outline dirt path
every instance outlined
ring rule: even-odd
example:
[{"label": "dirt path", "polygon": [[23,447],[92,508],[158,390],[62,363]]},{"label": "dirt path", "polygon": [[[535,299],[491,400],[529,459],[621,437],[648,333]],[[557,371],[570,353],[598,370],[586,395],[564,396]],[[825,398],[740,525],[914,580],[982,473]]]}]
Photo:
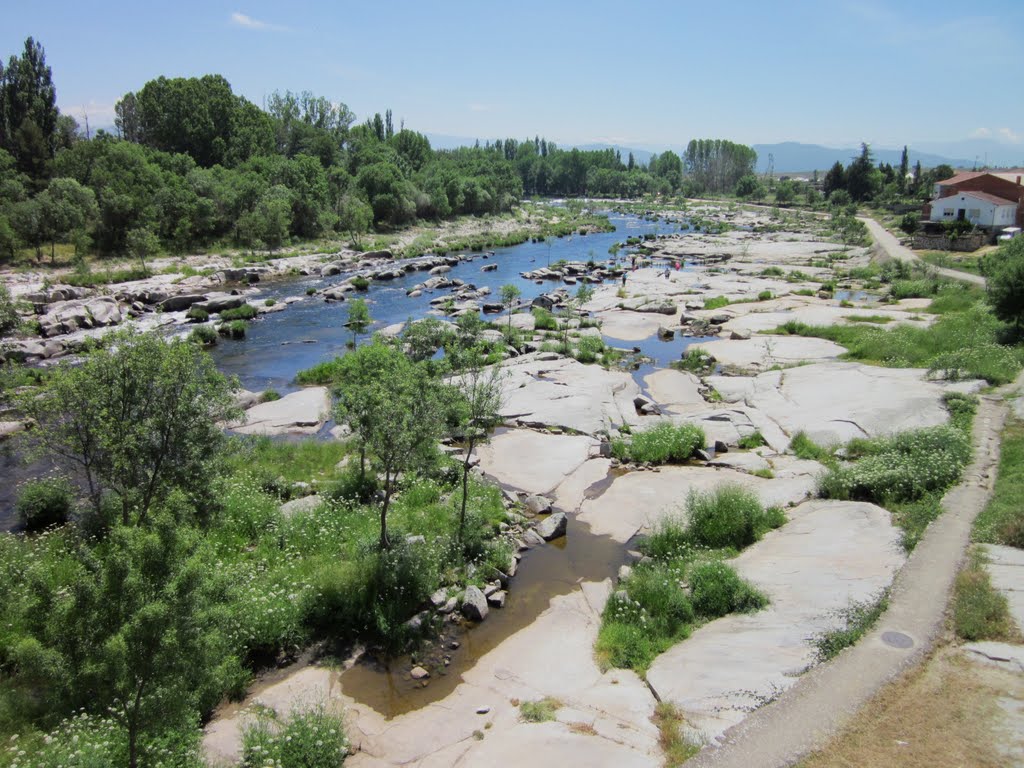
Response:
[{"label": "dirt path", "polygon": [[765,767],[790,765],[826,743],[890,680],[925,657],[942,631],[947,598],[969,539],[972,522],[991,494],[1000,448],[1000,435],[1007,409],[1000,398],[989,396],[981,400],[973,429],[974,459],[960,484],[948,492],[942,502],[944,513],[929,529],[894,582],[889,608],[869,635],[832,662],[809,671],[789,691],[727,732],[721,746],[704,750],[688,765],[745,768],[754,765]]},{"label": "dirt path", "polygon": [[[858,217],[867,226],[875,243],[891,258],[899,261],[924,264],[915,253],[899,243],[898,239],[873,219],[866,217]],[[933,267],[937,273],[947,278],[981,286],[985,286],[985,279],[981,276],[953,269]]]}]

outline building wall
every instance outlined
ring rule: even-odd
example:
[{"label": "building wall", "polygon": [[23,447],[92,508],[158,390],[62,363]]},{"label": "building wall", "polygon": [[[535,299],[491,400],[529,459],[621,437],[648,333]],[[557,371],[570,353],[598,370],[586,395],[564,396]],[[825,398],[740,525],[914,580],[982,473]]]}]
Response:
[{"label": "building wall", "polygon": [[[1024,184],[1020,184],[995,176],[983,175],[959,183],[954,187],[939,187],[940,200],[945,197],[968,191],[981,191],[1004,199],[1018,202],[1014,225],[1024,228]],[[936,208],[941,207],[939,200],[933,200],[930,206],[931,216],[927,207],[924,213],[933,220],[942,220],[935,219],[933,213]],[[1021,180],[1024,182],[1024,173]]]},{"label": "building wall", "polygon": [[997,206],[993,203],[961,194],[942,198],[932,202],[930,220],[941,222],[958,220],[957,211],[963,208],[966,212],[965,218],[973,224],[980,226],[992,226],[998,224],[1007,224],[1001,219],[1002,214],[996,212],[1006,208],[1011,211],[1011,222],[1014,206]]}]

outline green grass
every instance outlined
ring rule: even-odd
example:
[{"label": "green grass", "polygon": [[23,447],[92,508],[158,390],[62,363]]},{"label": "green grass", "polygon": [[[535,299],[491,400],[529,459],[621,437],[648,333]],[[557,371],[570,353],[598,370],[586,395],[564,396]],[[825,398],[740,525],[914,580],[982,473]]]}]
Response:
[{"label": "green grass", "polygon": [[1005,596],[994,588],[979,551],[975,550],[971,553],[968,565],[958,574],[953,590],[953,622],[955,631],[960,638],[970,641],[981,641],[986,640],[1020,642],[1020,630],[1014,625]]},{"label": "green grass", "polygon": [[678,768],[700,751],[700,746],[687,740],[682,733],[682,726],[685,722],[682,714],[677,706],[667,701],[662,701],[657,704],[652,719],[659,732],[659,742],[664,758],[664,768]]},{"label": "green grass", "polygon": [[60,281],[65,284],[78,287],[90,287],[146,279],[153,275],[152,271],[138,267],[129,267],[129,268],[83,272],[74,272],[61,276]]},{"label": "green grass", "polygon": [[274,441],[267,437],[237,437],[232,440],[233,450],[230,455],[229,466],[237,473],[246,472],[266,484],[271,484],[268,490],[275,491],[278,483],[321,481],[337,476],[336,465],[351,451],[347,443],[331,440]]},{"label": "green grass", "polygon": [[917,254],[921,260],[934,266],[966,272],[982,276],[981,258],[976,256],[954,256],[947,252],[941,251],[924,251]]},{"label": "green grass", "polygon": [[533,723],[540,723],[554,720],[557,712],[563,705],[559,700],[550,697],[546,697],[536,701],[525,701],[520,704],[520,717],[524,722]]},{"label": "green grass", "polygon": [[704,300],[704,310],[712,310],[724,307],[731,303],[729,299],[724,296],[719,296]]},{"label": "green grass", "polygon": [[800,459],[817,461],[825,463],[832,460],[834,453],[834,448],[822,446],[811,440],[803,431],[799,431],[791,438],[789,449]]},{"label": "green grass", "polygon": [[893,513],[893,521],[903,532],[903,545],[909,552],[916,546],[930,523],[942,513],[941,500],[946,491],[958,481],[964,468],[972,460],[971,425],[978,401],[973,396],[950,392],[945,398],[945,405],[950,414],[950,422],[946,425],[905,431],[889,437],[853,440],[845,447],[846,462],[830,461],[828,472],[819,479],[818,492],[824,498],[869,501],[885,507]]},{"label": "green grass", "polygon": [[540,307],[534,307],[532,313],[535,319],[535,330],[545,330],[553,331],[558,329],[558,322],[556,317],[550,312]]},{"label": "green grass", "polygon": [[[982,305],[972,300],[968,309],[949,309],[929,328],[921,328],[900,324],[888,329],[865,325],[810,326],[793,320],[768,333],[782,335],[796,335],[829,339],[848,349],[843,358],[891,367],[912,368],[926,368],[934,375],[953,380],[979,378],[995,385],[1011,382],[1024,364],[1024,348],[1006,346],[998,342],[1005,327]],[[949,298],[948,302],[961,302],[956,298]],[[944,300],[944,294],[935,301]]]},{"label": "green grass", "polygon": [[675,425],[669,422],[663,422],[652,428],[634,433],[629,441],[621,438],[612,441],[612,452],[615,457],[623,461],[631,461],[641,463],[681,463],[687,461],[697,449],[702,448],[706,445],[706,439],[703,429],[696,425],[690,424]]},{"label": "green grass", "polygon": [[343,718],[322,704],[293,709],[286,718],[278,719],[272,710],[266,711],[242,730],[242,764],[246,766],[302,766],[306,768],[336,768],[343,763],[348,753],[349,745],[344,730]]},{"label": "green grass", "polygon": [[760,537],[764,532],[785,522],[783,511],[777,508],[765,510],[758,500],[736,486],[725,486],[707,494],[691,496],[687,501],[689,521],[678,515],[662,518],[639,547],[651,559],[635,566],[606,604],[596,647],[597,657],[602,666],[628,668],[644,674],[656,657],[686,637],[701,624],[729,613],[759,610],[767,604],[767,599],[739,576],[723,559]]},{"label": "green grass", "polygon": [[839,627],[822,633],[811,639],[819,662],[825,662],[837,656],[843,649],[855,645],[873,626],[888,607],[888,590],[871,600],[851,602],[849,606],[839,612],[839,618],[842,623]]},{"label": "green grass", "polygon": [[851,315],[846,316],[846,320],[850,322],[879,324],[885,324],[892,322],[893,318],[889,316],[875,315]]},{"label": "green grass", "polygon": [[303,386],[314,385],[329,385],[335,383],[341,374],[342,362],[340,357],[336,357],[330,360],[319,363],[307,369],[300,370],[296,375],[295,382]]},{"label": "green grass", "polygon": [[999,467],[993,494],[985,508],[975,521],[973,535],[975,541],[1024,548],[1024,422],[1013,420],[1007,424],[1003,432]]},{"label": "green grass", "polygon": [[246,303],[244,303],[238,307],[224,310],[219,314],[222,321],[227,322],[243,320],[250,320],[256,317],[258,313],[255,307]]},{"label": "green grass", "polygon": [[745,450],[748,450],[763,446],[767,444],[765,439],[759,430],[748,435],[741,437],[738,442],[738,447]]}]

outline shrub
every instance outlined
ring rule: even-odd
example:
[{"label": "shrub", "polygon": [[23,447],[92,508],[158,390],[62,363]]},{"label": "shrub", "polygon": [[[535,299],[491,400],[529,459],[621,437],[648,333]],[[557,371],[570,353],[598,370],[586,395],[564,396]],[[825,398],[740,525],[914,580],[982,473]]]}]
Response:
[{"label": "shrub", "polygon": [[357,275],[350,281],[351,283],[357,291],[367,291],[370,285],[370,282],[365,276]]},{"label": "shrub", "polygon": [[535,319],[535,330],[558,330],[558,321],[552,313],[540,307],[534,307],[532,313]]},{"label": "shrub", "polygon": [[267,388],[262,394],[262,402],[271,402],[279,400],[281,397],[280,393],[275,390],[271,388]]},{"label": "shrub", "polygon": [[769,290],[763,290],[758,295],[758,301],[767,301],[773,299],[773,293]]},{"label": "shrub", "polygon": [[765,439],[759,430],[752,433],[752,434],[741,437],[738,442],[738,447],[742,449],[748,450],[763,446],[767,444]]},{"label": "shrub", "polygon": [[720,617],[733,612],[748,612],[758,610],[767,605],[767,598],[739,577],[731,567],[720,561],[697,564],[689,574],[689,578],[694,609],[703,616],[710,618]]},{"label": "shrub", "polygon": [[903,432],[893,437],[853,442],[847,451],[859,456],[856,461],[832,468],[819,482],[819,493],[826,498],[872,501],[883,505],[922,498],[927,492],[944,490],[955,483],[972,455],[970,441],[961,429],[946,425]]},{"label": "shrub", "polygon": [[588,364],[595,362],[604,350],[605,346],[601,338],[593,336],[583,336],[578,339],[575,357],[579,362]]},{"label": "shrub", "polygon": [[815,443],[802,431],[795,433],[791,440],[789,448],[798,458],[806,460],[826,461],[832,458],[834,452],[832,449],[821,446]]},{"label": "shrub", "polygon": [[247,303],[245,303],[240,306],[235,308],[225,310],[220,313],[221,320],[227,322],[245,320],[250,320],[256,317],[257,311],[255,307]]},{"label": "shrub", "polygon": [[71,484],[64,478],[53,477],[28,481],[20,487],[15,506],[18,516],[23,525],[30,530],[39,530],[50,526],[63,524],[69,520],[74,507],[75,495]]},{"label": "shrub", "polygon": [[761,271],[761,276],[768,277],[780,277],[784,276],[785,272],[781,267],[777,266],[770,266]]},{"label": "shrub", "polygon": [[613,455],[621,459],[628,459],[636,462],[667,463],[671,462],[680,463],[689,459],[695,450],[704,446],[706,441],[703,429],[696,425],[690,424],[675,425],[670,422],[663,422],[652,428],[634,433],[630,442],[619,440],[614,441],[612,447]]},{"label": "shrub", "polygon": [[268,716],[261,717],[252,725],[244,729],[242,737],[242,768],[263,768],[267,766],[293,766],[297,768],[338,768],[344,761],[348,752],[348,742],[344,732],[342,719],[339,715],[329,712],[322,703],[302,709],[293,710],[285,720],[279,721]]},{"label": "shrub", "polygon": [[719,296],[704,300],[704,310],[712,310],[724,307],[732,303],[724,296]]},{"label": "shrub", "polygon": [[217,339],[217,330],[209,325],[197,326],[192,330],[188,337],[190,341],[204,346],[208,346],[216,343]]},{"label": "shrub", "polygon": [[269,307],[275,306],[276,302],[275,299],[271,298],[267,298],[264,302],[264,306]]},{"label": "shrub", "polygon": [[684,355],[679,361],[674,361],[671,367],[683,371],[699,374],[713,370],[715,363],[714,357],[708,352],[702,348],[696,347],[686,349]]},{"label": "shrub", "polygon": [[537,701],[525,701],[520,704],[520,716],[523,721],[531,723],[537,723],[555,720],[555,714],[562,706],[561,702],[550,697],[546,697]]},{"label": "shrub", "polygon": [[663,561],[668,561],[685,558],[693,549],[692,541],[684,519],[680,516],[670,515],[660,519],[655,525],[650,534],[640,543],[640,550],[646,555],[656,560]]},{"label": "shrub", "polygon": [[694,542],[712,548],[730,547],[740,550],[760,539],[768,531],[785,523],[784,513],[778,508],[765,509],[755,493],[736,484],[726,484],[707,492],[691,491],[687,499],[687,510],[689,517],[689,529]]},{"label": "shrub", "polygon": [[240,339],[245,337],[246,333],[246,323],[242,320],[236,320],[220,324],[217,328],[217,332],[223,336],[234,339]]},{"label": "shrub", "polygon": [[205,322],[209,320],[209,315],[208,311],[200,307],[194,305],[190,307],[186,313],[186,319],[192,322]]}]

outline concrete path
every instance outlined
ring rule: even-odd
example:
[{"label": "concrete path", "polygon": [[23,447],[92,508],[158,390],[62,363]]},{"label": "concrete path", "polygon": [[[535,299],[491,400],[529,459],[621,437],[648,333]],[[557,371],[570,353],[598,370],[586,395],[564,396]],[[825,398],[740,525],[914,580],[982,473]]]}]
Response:
[{"label": "concrete path", "polygon": [[942,631],[948,595],[970,537],[972,523],[991,495],[999,455],[1000,434],[1006,415],[1005,403],[994,397],[982,398],[973,428],[974,458],[960,485],[950,490],[942,500],[943,515],[931,525],[893,584],[889,608],[869,634],[830,663],[811,670],[777,700],[755,712],[723,735],[722,746],[707,748],[687,764],[695,767],[736,768],[788,766],[825,745],[879,689],[906,668],[921,661]]},{"label": "concrete path", "polygon": [[[897,238],[874,220],[867,217],[858,217],[868,228],[873,239],[886,255],[895,260],[911,263],[923,263],[914,252],[900,244]],[[985,279],[981,276],[953,269],[932,267],[939,274],[948,278],[981,286],[985,286]]]}]

